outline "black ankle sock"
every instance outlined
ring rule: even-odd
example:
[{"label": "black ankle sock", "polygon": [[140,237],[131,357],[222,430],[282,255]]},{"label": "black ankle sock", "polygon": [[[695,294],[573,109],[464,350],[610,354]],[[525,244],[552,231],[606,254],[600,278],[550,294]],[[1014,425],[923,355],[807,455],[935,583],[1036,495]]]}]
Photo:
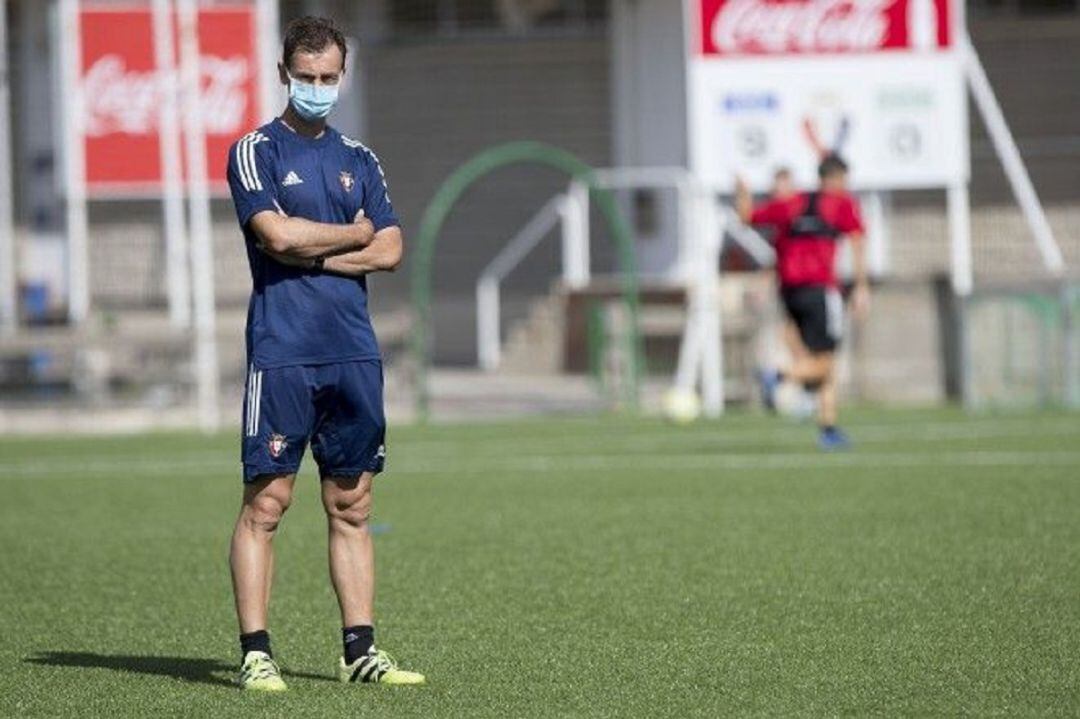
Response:
[{"label": "black ankle sock", "polygon": [[374,630],[372,626],[355,626],[343,628],[342,633],[345,660],[347,664],[351,664],[358,658],[367,653],[374,644]]},{"label": "black ankle sock", "polygon": [[268,632],[264,630],[258,631],[246,634],[240,634],[240,641],[242,660],[250,651],[260,651],[265,653],[271,657],[273,656],[270,644],[270,638]]}]

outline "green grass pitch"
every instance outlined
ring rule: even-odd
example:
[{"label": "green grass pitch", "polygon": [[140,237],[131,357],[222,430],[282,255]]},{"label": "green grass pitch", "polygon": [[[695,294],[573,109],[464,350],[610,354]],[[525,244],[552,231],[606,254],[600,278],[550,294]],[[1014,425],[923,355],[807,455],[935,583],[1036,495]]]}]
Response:
[{"label": "green grass pitch", "polygon": [[746,415],[684,428],[628,418],[565,419],[391,429],[389,469],[376,488],[380,645],[430,677],[426,688],[343,686],[331,681],[340,646],[337,611],[327,578],[324,527],[312,468],[306,466],[280,535],[270,629],[291,690],[284,696],[243,695],[231,685],[238,656],[225,553],[239,494],[236,437],[181,435],[0,441],[0,716],[525,717],[788,715],[1039,716],[1080,714],[1080,416],[1054,413],[968,417],[952,411],[863,412],[849,416],[856,452],[826,456],[815,452],[811,427]]}]

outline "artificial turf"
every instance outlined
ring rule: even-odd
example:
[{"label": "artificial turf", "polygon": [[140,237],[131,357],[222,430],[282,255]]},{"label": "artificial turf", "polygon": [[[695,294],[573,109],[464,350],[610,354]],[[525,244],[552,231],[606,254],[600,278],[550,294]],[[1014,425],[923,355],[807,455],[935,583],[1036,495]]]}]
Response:
[{"label": "artificial turf", "polygon": [[430,717],[821,715],[1077,715],[1080,711],[1080,416],[1055,413],[970,417],[954,412],[858,412],[849,423],[858,448],[847,455],[821,455],[812,446],[812,429],[749,415],[679,429],[654,420],[606,417],[391,429],[389,471],[377,481],[375,523],[379,573],[378,644],[429,677],[428,687],[401,689],[338,685],[333,679],[341,635],[325,562],[325,532],[312,468],[306,467],[279,539],[270,630],[291,691],[281,696],[244,695],[232,686],[238,655],[225,552],[239,495],[236,437],[157,434],[120,438],[12,439],[0,440],[0,715]]}]

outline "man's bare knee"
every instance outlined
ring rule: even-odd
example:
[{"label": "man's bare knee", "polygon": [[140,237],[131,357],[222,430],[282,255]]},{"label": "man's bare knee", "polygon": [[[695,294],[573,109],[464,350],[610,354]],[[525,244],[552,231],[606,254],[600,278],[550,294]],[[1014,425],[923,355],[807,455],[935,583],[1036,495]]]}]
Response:
[{"label": "man's bare knee", "polygon": [[360,530],[366,529],[371,513],[373,500],[370,479],[365,476],[358,480],[338,479],[324,479],[323,496],[323,505],[332,527]]},{"label": "man's bare knee", "polygon": [[370,516],[370,503],[366,502],[343,506],[338,506],[328,511],[328,516],[332,524],[338,527],[356,530],[366,530]]},{"label": "man's bare knee", "polygon": [[253,530],[271,534],[275,532],[291,502],[291,492],[284,488],[268,487],[245,498],[241,513],[241,521]]}]

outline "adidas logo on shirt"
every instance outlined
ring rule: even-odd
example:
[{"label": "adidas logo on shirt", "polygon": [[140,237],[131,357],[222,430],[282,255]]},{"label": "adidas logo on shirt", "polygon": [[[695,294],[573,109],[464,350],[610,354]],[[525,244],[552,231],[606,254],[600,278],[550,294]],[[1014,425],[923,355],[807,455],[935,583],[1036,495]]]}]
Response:
[{"label": "adidas logo on shirt", "polygon": [[303,180],[297,175],[295,171],[289,171],[283,180],[282,183],[283,186],[292,186],[296,185],[303,184]]}]

